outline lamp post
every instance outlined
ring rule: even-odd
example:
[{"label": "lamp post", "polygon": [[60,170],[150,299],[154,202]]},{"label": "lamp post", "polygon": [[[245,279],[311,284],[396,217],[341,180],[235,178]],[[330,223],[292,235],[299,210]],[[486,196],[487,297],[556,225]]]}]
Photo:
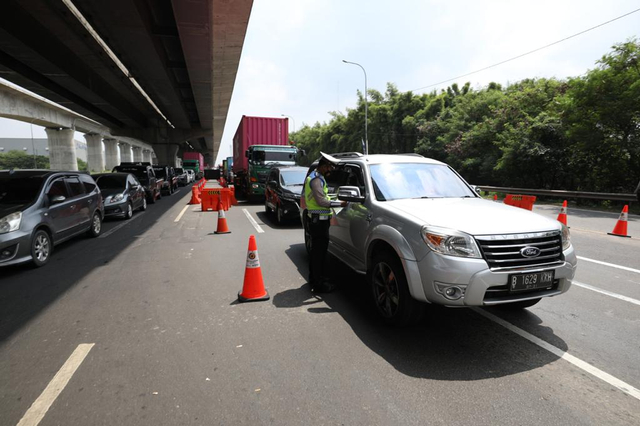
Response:
[{"label": "lamp post", "polygon": [[353,62],[342,60],[343,63],[355,65],[359,67],[363,70],[365,81],[365,123],[365,155],[368,155],[368,109],[367,86],[367,77],[365,69],[360,64]]},{"label": "lamp post", "polygon": [[293,132],[295,133],[296,130],[295,119],[291,116],[285,114],[281,114],[281,116],[289,118],[293,121]]}]

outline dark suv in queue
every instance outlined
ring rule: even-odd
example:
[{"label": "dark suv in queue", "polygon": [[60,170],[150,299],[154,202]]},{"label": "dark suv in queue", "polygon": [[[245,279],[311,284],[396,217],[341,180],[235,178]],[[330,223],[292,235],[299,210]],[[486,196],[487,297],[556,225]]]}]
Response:
[{"label": "dark suv in queue", "polygon": [[155,203],[157,199],[162,199],[162,190],[163,179],[158,178],[155,173],[153,168],[150,163],[142,162],[135,163],[129,162],[127,163],[122,163],[118,166],[114,167],[112,171],[115,173],[129,173],[135,176],[137,180],[141,183],[145,191],[147,202],[151,204]]},{"label": "dark suv in queue", "polygon": [[265,210],[268,214],[275,211],[277,224],[283,224],[286,219],[300,217],[300,209],[299,205],[304,183],[307,173],[307,168],[301,167],[273,167],[269,173],[265,190]]},{"label": "dark suv in queue", "polygon": [[0,171],[0,267],[30,261],[41,267],[49,261],[54,246],[80,234],[87,234],[95,238],[101,233],[103,214],[103,204],[100,192],[93,178],[87,174],[76,172],[60,172],[45,170],[23,170],[19,171]]}]

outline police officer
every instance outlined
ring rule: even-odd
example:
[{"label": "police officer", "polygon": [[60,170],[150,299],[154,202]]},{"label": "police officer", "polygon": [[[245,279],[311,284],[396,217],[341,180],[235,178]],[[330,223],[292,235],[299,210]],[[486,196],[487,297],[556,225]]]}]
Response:
[{"label": "police officer", "polygon": [[328,249],[330,220],[332,216],[332,207],[345,207],[347,202],[333,201],[329,200],[326,177],[334,168],[334,164],[338,162],[336,158],[321,152],[321,158],[316,169],[307,177],[304,187],[304,195],[307,209],[309,229],[311,238],[311,247],[309,271],[309,282],[313,291],[322,292],[331,292],[335,287],[328,279],[325,273],[326,254]]}]

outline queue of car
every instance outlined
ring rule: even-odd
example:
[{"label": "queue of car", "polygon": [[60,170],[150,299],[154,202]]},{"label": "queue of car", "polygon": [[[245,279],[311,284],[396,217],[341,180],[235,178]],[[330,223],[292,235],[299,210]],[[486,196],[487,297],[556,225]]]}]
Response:
[{"label": "queue of car", "polygon": [[[164,195],[171,195],[178,187],[179,178],[172,166],[152,166],[148,163],[122,163],[113,169],[113,173],[102,173],[91,175],[85,172],[40,170],[0,170],[0,267],[31,261],[36,266],[44,266],[50,259],[55,246],[81,234],[97,237],[101,234],[103,220],[108,217],[132,218],[136,210],[145,211],[149,203],[154,203]],[[186,174],[185,185],[194,180],[194,175]]]}]

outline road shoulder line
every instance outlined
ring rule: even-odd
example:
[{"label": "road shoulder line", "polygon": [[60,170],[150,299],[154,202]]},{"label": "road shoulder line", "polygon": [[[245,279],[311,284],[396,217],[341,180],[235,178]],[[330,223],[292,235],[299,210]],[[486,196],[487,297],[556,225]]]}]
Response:
[{"label": "road shoulder line", "polygon": [[258,233],[264,233],[264,231],[251,215],[249,211],[247,209],[243,208],[242,210]]},{"label": "road shoulder line", "polygon": [[640,306],[640,300],[635,299],[605,290],[586,284],[577,281],[573,281],[572,284],[589,290],[621,300],[638,305]]},{"label": "road shoulder line", "polygon": [[179,215],[178,215],[174,221],[175,223],[179,222],[182,217],[187,210],[190,206],[188,203],[182,210]]},{"label": "road shoulder line", "polygon": [[579,256],[575,256],[580,260],[581,260],[598,264],[615,268],[631,272],[638,273],[640,274],[640,270],[627,267],[610,263],[605,262]]}]

